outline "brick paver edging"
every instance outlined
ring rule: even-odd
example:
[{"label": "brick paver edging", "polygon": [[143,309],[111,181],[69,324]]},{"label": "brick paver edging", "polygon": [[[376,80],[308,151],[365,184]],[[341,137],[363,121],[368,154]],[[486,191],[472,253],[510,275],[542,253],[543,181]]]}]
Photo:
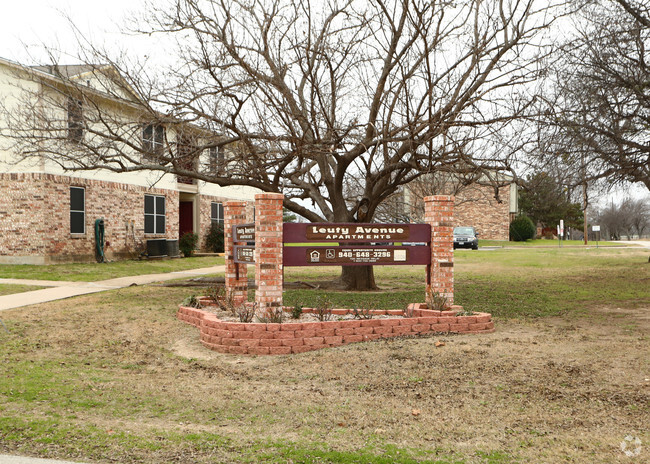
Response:
[{"label": "brick paver edging", "polygon": [[[456,316],[463,309],[455,305],[451,311],[440,311],[428,310],[424,304],[414,303],[407,308],[413,317],[396,317],[405,314],[402,310],[389,311],[377,310],[371,312],[375,315],[395,315],[393,318],[314,322],[256,323],[246,323],[222,321],[209,311],[179,305],[177,318],[200,329],[201,343],[208,348],[222,353],[260,355],[270,355],[299,353],[358,342],[398,336],[416,336],[437,333],[455,333],[474,334],[494,332],[494,324],[489,313],[476,313],[470,316]],[[333,315],[344,315],[352,311],[345,309],[333,309]],[[305,308],[303,312],[309,312],[310,308]]]}]

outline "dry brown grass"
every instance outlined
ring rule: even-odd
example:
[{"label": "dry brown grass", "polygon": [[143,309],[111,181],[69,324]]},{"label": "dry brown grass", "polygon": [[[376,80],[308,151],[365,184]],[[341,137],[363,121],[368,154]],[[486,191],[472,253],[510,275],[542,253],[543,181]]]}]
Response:
[{"label": "dry brown grass", "polygon": [[[81,458],[105,462],[210,462],[257,461],[253,445],[268,441],[297,444],[307,448],[311,442],[326,443],[331,450],[352,451],[372,445],[376,455],[387,445],[432,452],[470,462],[486,462],[476,452],[501,453],[505,458],[490,462],[583,463],[631,462],[618,447],[626,435],[638,436],[646,444],[642,454],[648,457],[650,412],[650,356],[648,308],[589,307],[586,316],[498,322],[496,334],[388,340],[290,356],[241,357],[210,352],[200,345],[196,329],[174,320],[176,303],[186,297],[187,289],[149,288],[126,288],[110,294],[91,295],[2,313],[13,334],[2,336],[0,398],[0,414],[6,419],[0,430],[0,450]],[[77,430],[100,430],[102,444],[88,443],[98,436],[42,443],[6,420],[13,417],[50,419],[56,417]],[[168,433],[217,434],[233,441],[208,451],[183,439],[158,439],[162,430]],[[134,435],[159,446],[130,446],[122,434]],[[35,399],[26,394],[30,384],[38,386]],[[269,462],[295,462],[279,454]],[[446,343],[435,349],[437,339]]]}]

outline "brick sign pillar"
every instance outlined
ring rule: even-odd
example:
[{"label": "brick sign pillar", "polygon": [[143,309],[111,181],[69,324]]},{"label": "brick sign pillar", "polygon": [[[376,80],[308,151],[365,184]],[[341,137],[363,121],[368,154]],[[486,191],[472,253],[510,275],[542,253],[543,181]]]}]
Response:
[{"label": "brick sign pillar", "polygon": [[274,193],[255,194],[255,232],[256,236],[255,253],[255,265],[257,289],[255,295],[255,300],[258,305],[258,312],[263,313],[270,308],[282,307],[283,301],[282,293],[283,285],[283,195]]},{"label": "brick sign pillar", "polygon": [[231,296],[236,304],[240,304],[247,301],[248,282],[247,273],[247,266],[244,264],[238,264],[234,262],[234,250],[233,233],[232,226],[246,223],[246,207],[247,203],[243,201],[229,201],[224,203],[224,237],[225,245],[224,249],[226,257],[225,286],[227,294]]},{"label": "brick sign pillar", "polygon": [[453,265],[453,221],[454,197],[445,195],[424,197],[425,209],[425,222],[431,225],[431,266],[427,281],[427,301],[431,293],[445,296],[449,305],[453,304],[454,292]]}]

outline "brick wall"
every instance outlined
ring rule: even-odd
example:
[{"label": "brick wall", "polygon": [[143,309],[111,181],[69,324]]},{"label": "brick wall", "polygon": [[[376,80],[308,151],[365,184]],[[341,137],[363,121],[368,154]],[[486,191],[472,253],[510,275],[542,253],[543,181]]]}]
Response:
[{"label": "brick wall", "polygon": [[430,298],[434,295],[444,296],[449,304],[453,304],[454,294],[454,271],[453,236],[454,214],[454,197],[445,195],[424,197],[425,209],[425,222],[431,225],[431,262],[427,285],[427,303],[431,304]]},{"label": "brick wall", "polygon": [[509,240],[509,226],[510,222],[509,211],[510,187],[506,186],[499,189],[500,204],[494,197],[494,188],[487,186],[471,185],[460,191],[456,196],[454,216],[454,226],[473,226],[480,235],[479,239],[500,240]]},{"label": "brick wall", "polygon": [[[104,217],[105,227],[106,254],[109,259],[136,255],[144,249],[146,239],[153,238],[178,239],[178,192],[169,190],[147,188],[133,185],[39,173],[0,173],[0,262],[24,262],[43,263],[65,261],[85,261],[94,259],[94,221]],[[165,234],[144,235],[144,194],[165,195],[166,219]],[[71,186],[85,187],[85,235],[70,234],[70,190]]]},{"label": "brick wall", "polygon": [[261,315],[268,309],[282,307],[283,277],[283,195],[275,193],[255,194],[255,206],[256,210],[255,225],[255,271],[257,287],[255,294],[255,299]]},{"label": "brick wall", "polygon": [[[473,184],[461,189],[455,194],[454,213],[454,227],[461,226],[474,226],[482,239],[497,240],[509,240],[510,208],[510,187],[506,186],[499,189],[500,204],[495,198],[493,187]],[[409,193],[409,202],[408,207],[411,219],[416,222],[424,220],[424,203],[422,198],[418,196],[419,189],[415,188]],[[450,190],[444,186],[439,189],[443,193]]]},{"label": "brick wall", "polygon": [[[245,323],[221,321],[216,315],[205,310],[180,306],[177,315],[178,319],[199,328],[201,343],[208,348],[222,353],[260,355],[293,354],[384,338],[411,336],[423,336],[438,333],[485,334],[494,332],[494,324],[489,313],[475,313],[470,316],[457,316],[458,312],[462,311],[462,307],[457,306],[451,311],[438,311],[423,309],[421,304],[410,304],[408,310],[412,312],[412,317],[401,317],[403,310],[386,311],[373,309],[372,314],[377,316],[391,314],[394,318],[316,322],[256,323]],[[351,310],[335,309],[332,313],[340,315],[349,314]],[[311,308],[304,308],[304,312],[311,312]]]}]

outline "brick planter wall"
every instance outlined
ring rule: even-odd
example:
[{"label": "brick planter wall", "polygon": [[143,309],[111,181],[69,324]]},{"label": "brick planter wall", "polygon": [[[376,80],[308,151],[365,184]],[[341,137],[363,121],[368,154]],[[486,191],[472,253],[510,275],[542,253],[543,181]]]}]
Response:
[{"label": "brick planter wall", "polygon": [[[351,343],[401,336],[418,336],[437,333],[464,333],[469,334],[490,333],[494,331],[494,324],[489,313],[476,313],[471,316],[456,316],[463,308],[454,305],[451,311],[437,311],[425,309],[425,304],[410,304],[408,310],[412,312],[413,317],[399,317],[404,311],[372,311],[376,315],[388,314],[397,316],[393,318],[316,322],[288,322],[280,324],[268,323],[245,323],[221,321],[213,313],[195,308],[180,306],[177,315],[178,319],[199,328],[201,343],[208,348],[221,353],[259,355],[291,354],[344,345]],[[339,315],[348,314],[348,309],[335,309],[332,314]]]}]

